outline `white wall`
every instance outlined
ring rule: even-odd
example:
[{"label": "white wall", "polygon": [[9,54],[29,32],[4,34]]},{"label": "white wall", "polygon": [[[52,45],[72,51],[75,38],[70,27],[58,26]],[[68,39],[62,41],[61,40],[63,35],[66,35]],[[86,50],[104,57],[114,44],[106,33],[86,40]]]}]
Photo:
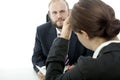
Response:
[{"label": "white wall", "polygon": [[[33,50],[35,36],[36,28],[38,25],[43,24],[46,20],[46,14],[48,10],[48,4],[49,0],[42,0],[44,1],[36,0],[1,0],[0,3],[0,37],[0,63],[2,63],[2,66],[1,64],[0,68],[4,67],[4,68],[9,66],[9,68],[13,68],[13,66],[20,67],[23,65],[25,65],[21,67],[27,67],[31,66],[31,58]],[[70,2],[75,1],[73,0]],[[71,2],[70,4],[72,5]]]},{"label": "white wall", "polygon": [[[11,71],[16,70],[14,71],[20,70],[17,72],[19,73],[18,75],[22,73],[19,71],[23,70],[24,71],[28,69],[30,69],[29,71],[33,72],[32,70],[31,57],[33,53],[34,42],[36,29],[37,26],[45,22],[46,20],[46,14],[48,10],[48,7],[47,7],[49,0],[12,0],[0,0],[0,80],[8,80],[6,79],[12,76],[12,73],[9,77],[10,72],[13,73],[15,73],[17,75],[17,73]],[[115,9],[117,18],[119,18],[120,20],[120,13],[119,15],[120,10],[119,5],[119,0],[103,0],[106,2],[110,4]],[[79,0],[66,0],[69,2],[70,6],[71,9],[73,5],[73,4]],[[16,78],[12,78],[11,80],[16,80]],[[7,72],[10,71],[8,74],[5,72]],[[7,76],[6,78],[4,77]],[[22,76],[23,78],[23,75]]]}]

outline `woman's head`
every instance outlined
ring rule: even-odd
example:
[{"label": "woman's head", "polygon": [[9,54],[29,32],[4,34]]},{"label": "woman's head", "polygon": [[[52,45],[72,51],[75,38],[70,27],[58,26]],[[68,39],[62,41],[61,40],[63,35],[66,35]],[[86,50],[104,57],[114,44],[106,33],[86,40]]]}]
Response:
[{"label": "woman's head", "polygon": [[103,38],[107,40],[111,39],[117,35],[119,33],[120,29],[120,21],[115,18],[115,14],[113,9],[111,7],[100,0],[79,0],[79,2],[75,4],[71,12],[70,21],[71,26],[74,32],[80,33],[81,35],[81,30],[85,31],[91,39],[95,37],[99,37]]}]

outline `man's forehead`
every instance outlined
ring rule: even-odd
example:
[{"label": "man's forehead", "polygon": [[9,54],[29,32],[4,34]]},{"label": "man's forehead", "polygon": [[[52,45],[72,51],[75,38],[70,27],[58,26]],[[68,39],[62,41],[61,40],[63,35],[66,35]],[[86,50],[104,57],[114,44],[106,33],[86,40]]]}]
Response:
[{"label": "man's forehead", "polygon": [[50,7],[49,5],[49,10],[53,11],[57,11],[64,10],[68,9],[68,7],[65,2],[53,2],[55,3],[51,3]]},{"label": "man's forehead", "polygon": [[53,8],[55,9],[48,10],[52,12],[56,11],[57,12],[62,11],[66,11],[68,9],[64,8],[58,8],[60,9],[56,8],[57,9]]}]

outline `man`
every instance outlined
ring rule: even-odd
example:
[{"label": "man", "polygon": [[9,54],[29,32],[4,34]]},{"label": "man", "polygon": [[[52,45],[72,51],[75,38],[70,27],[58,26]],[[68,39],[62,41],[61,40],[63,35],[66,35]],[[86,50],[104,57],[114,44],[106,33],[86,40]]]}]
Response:
[{"label": "man", "polygon": [[[61,31],[63,24],[64,20],[69,16],[69,8],[68,3],[64,0],[51,0],[51,2],[49,4],[49,12],[48,14],[50,18],[50,21],[42,25],[37,27],[36,37],[35,42],[34,52],[32,58],[33,65],[35,70],[41,78],[42,76],[44,77],[41,72],[40,72],[36,66],[36,65],[41,67],[44,66],[45,66],[45,64],[47,57],[49,51],[53,41],[54,41],[55,38],[59,36],[59,34]],[[68,55],[69,63],[67,64],[71,65],[75,64],[77,62],[77,58],[81,55],[85,56],[90,55],[92,55],[92,51],[87,50],[78,40],[75,34],[73,33],[72,32],[70,41],[69,45],[68,52],[67,51]]]}]

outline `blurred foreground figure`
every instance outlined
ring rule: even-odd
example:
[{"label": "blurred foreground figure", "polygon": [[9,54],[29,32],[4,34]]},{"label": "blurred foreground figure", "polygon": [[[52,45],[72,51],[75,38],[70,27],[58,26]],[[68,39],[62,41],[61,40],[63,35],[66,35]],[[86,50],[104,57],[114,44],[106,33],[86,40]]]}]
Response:
[{"label": "blurred foreground figure", "polygon": [[[55,39],[49,52],[49,54],[47,60],[46,69],[47,67],[47,73],[45,79],[48,80],[120,80],[120,41],[117,37],[117,36],[120,31],[120,22],[119,20],[115,18],[115,14],[113,9],[111,7],[100,0],[79,0],[79,2],[75,4],[72,10],[70,17],[67,18],[64,23],[63,26],[62,30],[61,35],[60,37]],[[77,36],[79,40],[85,47],[90,49],[94,51],[93,57],[86,57],[80,56],[78,60],[76,65],[65,73],[63,71],[65,66],[64,61],[65,63],[65,58],[68,47],[68,44],[70,40],[70,36],[72,31],[74,31]]]}]

